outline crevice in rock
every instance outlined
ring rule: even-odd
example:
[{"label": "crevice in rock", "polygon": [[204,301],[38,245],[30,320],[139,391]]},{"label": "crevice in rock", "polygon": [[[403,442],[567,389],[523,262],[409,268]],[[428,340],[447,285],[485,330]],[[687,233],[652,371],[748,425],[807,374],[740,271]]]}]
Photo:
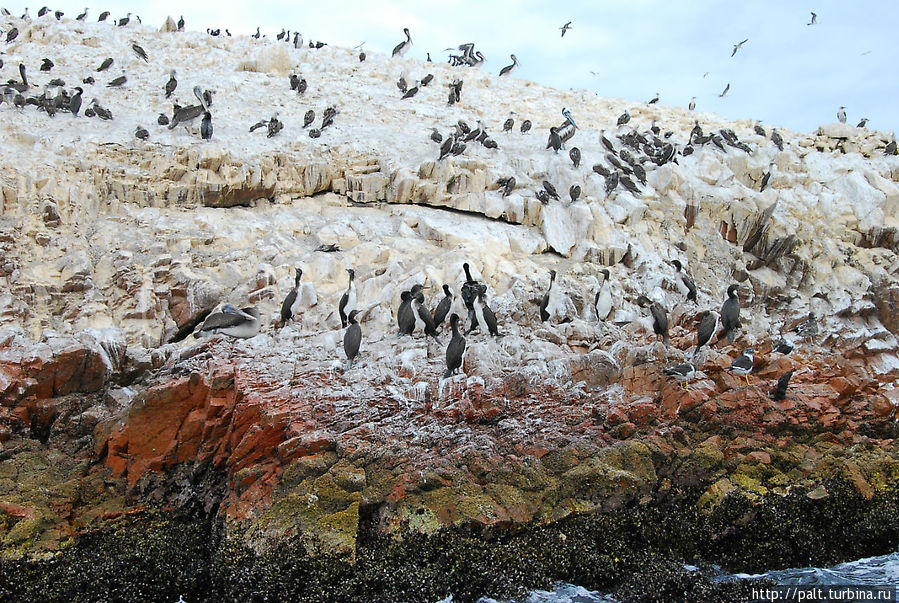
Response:
[{"label": "crevice in rock", "polygon": [[211,313],[213,309],[208,309],[200,312],[194,317],[182,326],[166,343],[176,343],[184,340],[192,333],[196,326],[202,323]]}]

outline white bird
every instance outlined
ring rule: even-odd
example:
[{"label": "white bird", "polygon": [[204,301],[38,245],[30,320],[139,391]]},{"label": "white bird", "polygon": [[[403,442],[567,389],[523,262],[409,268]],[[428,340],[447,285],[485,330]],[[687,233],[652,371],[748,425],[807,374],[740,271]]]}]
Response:
[{"label": "white bird", "polygon": [[609,271],[603,268],[602,272],[604,279],[600,287],[595,296],[594,305],[598,321],[602,321],[606,320],[610,313],[612,308],[612,300],[611,287],[609,277]]},{"label": "white bird", "polygon": [[847,121],[847,115],[845,110],[845,106],[841,106],[837,113],[837,117],[840,123],[846,123]]}]

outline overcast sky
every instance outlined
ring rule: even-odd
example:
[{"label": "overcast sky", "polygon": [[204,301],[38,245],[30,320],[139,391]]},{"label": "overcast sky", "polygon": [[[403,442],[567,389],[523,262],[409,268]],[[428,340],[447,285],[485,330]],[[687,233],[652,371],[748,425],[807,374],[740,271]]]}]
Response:
[{"label": "overcast sky", "polygon": [[[852,124],[867,116],[871,128],[894,131],[899,125],[899,43],[899,0],[873,2],[768,0],[568,0],[564,2],[458,0],[438,2],[416,0],[280,1],[211,0],[193,1],[155,0],[109,1],[89,7],[92,21],[105,9],[117,18],[129,11],[141,16],[144,24],[159,27],[167,15],[184,16],[188,29],[227,28],[234,34],[253,33],[258,25],[271,38],[283,28],[300,31],[305,38],[351,47],[364,42],[367,52],[388,52],[403,39],[402,27],[410,27],[414,44],[407,57],[425,58],[428,51],[434,61],[446,61],[445,48],[473,41],[489,60],[480,68],[496,74],[516,53],[521,65],[513,76],[564,89],[588,89],[602,96],[646,102],[658,92],[663,104],[686,106],[695,95],[698,110],[715,112],[733,119],[749,118],[803,132],[814,131],[819,124],[834,122],[839,105],[845,105]],[[72,18],[84,9],[83,1],[64,0],[50,4]],[[27,4],[35,17],[40,3],[0,0],[0,4],[19,15]],[[573,28],[563,37],[559,28],[569,20]],[[747,37],[747,41],[732,58],[733,46]],[[809,26],[811,10],[816,12],[818,24]],[[728,83],[731,89],[723,99],[718,96]]]}]

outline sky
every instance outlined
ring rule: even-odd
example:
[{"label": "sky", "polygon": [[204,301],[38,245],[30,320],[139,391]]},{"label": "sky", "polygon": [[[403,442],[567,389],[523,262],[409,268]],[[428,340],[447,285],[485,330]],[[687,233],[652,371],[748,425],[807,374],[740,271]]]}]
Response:
[{"label": "sky", "polygon": [[[662,104],[685,107],[695,95],[697,110],[717,113],[731,119],[753,119],[799,132],[814,132],[820,124],[835,122],[838,109],[843,104],[852,124],[867,116],[869,128],[886,131],[899,129],[899,43],[899,0],[848,2],[841,0],[798,2],[791,0],[678,0],[568,0],[564,2],[515,1],[337,0],[328,3],[303,0],[194,0],[108,0],[89,9],[91,20],[107,9],[115,19],[131,12],[140,16],[144,25],[161,26],[167,16],[184,16],[187,29],[228,28],[234,35],[254,33],[257,26],[271,38],[284,28],[301,32],[305,40],[319,40],[333,45],[353,47],[363,43],[365,51],[388,53],[404,38],[403,27],[410,27],[413,46],[407,57],[447,61],[447,48],[471,41],[488,59],[481,69],[494,73],[509,64],[513,52],[521,63],[513,76],[561,89],[586,89],[605,97],[645,103],[658,93]],[[48,5],[72,18],[85,9],[84,1],[58,0]],[[0,0],[0,4],[18,16],[27,5],[33,18],[41,3]],[[570,20],[572,28],[562,38],[560,27]],[[748,41],[731,57],[734,45],[748,37]],[[817,14],[817,24],[809,25],[812,10]],[[718,96],[729,83],[731,87],[724,98]]]}]

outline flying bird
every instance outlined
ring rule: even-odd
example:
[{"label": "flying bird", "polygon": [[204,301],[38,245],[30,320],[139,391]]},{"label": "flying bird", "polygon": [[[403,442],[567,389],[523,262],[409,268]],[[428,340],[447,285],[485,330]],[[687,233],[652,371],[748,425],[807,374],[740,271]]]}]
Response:
[{"label": "flying bird", "polygon": [[719,94],[719,97],[722,98],[727,94],[730,88],[730,84],[728,83],[722,93]]},{"label": "flying bird", "polygon": [[561,37],[564,37],[565,33],[569,30],[572,29],[571,22],[572,21],[570,21],[566,23],[560,28],[562,32]]},{"label": "flying bird", "polygon": [[806,24],[809,26],[817,24],[817,16],[815,12],[810,12],[811,18],[810,22]]},{"label": "flying bird", "polygon": [[735,56],[736,52],[747,42],[748,42],[748,38],[747,38],[735,45],[734,45],[731,57]]}]

